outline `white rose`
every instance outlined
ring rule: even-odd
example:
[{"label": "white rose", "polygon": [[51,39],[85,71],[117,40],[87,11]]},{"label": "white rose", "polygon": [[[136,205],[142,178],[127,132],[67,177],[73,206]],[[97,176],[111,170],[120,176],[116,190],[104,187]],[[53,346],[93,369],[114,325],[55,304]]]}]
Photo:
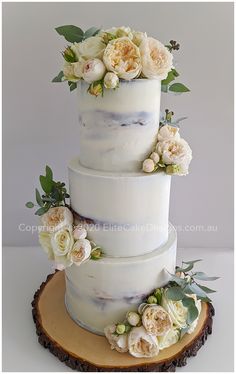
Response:
[{"label": "white rose", "polygon": [[160,351],[161,350],[167,348],[172,345],[178,342],[180,337],[180,330],[175,328],[170,329],[165,335],[157,337],[159,346]]},{"label": "white rose", "polygon": [[84,227],[83,229],[80,225],[76,227],[75,228],[73,232],[73,236],[75,240],[84,239],[87,237],[87,231]]},{"label": "white rose", "polygon": [[162,306],[158,305],[153,306],[155,305],[148,307],[144,309],[142,317],[142,321],[143,325],[148,333],[151,335],[158,336],[164,335],[171,329],[172,325],[172,323],[169,315],[165,309]]},{"label": "white rose", "polygon": [[127,37],[122,37],[110,41],[107,46],[104,52],[103,59],[108,71],[111,71],[115,73],[121,78],[126,80],[130,80],[136,77],[140,74],[141,70],[141,60],[139,48]]},{"label": "white rose", "polygon": [[102,58],[103,53],[106,46],[103,42],[101,37],[97,36],[93,36],[79,43],[74,43],[71,47],[71,48],[79,60],[82,58],[86,60],[88,59],[95,58]]},{"label": "white rose", "polygon": [[127,352],[128,350],[128,335],[126,334],[119,335],[115,334],[116,330],[116,326],[115,324],[111,324],[113,325],[106,326],[104,330],[105,335],[107,339],[111,346],[111,349],[114,349],[121,353]]},{"label": "white rose", "polygon": [[158,153],[157,152],[153,152],[150,156],[150,159],[152,159],[156,165],[160,160],[160,157]]},{"label": "white rose", "polygon": [[172,54],[168,50],[162,43],[155,39],[150,37],[148,37],[143,39],[140,45],[140,50],[142,61],[142,72],[145,77],[152,79],[158,79],[162,80],[166,78],[168,74],[172,67],[172,62],[173,58]]},{"label": "white rose", "polygon": [[41,221],[45,229],[51,232],[54,232],[64,227],[69,226],[73,224],[73,215],[71,211],[66,207],[62,206],[58,207],[55,207],[51,208],[42,216]]},{"label": "white rose", "polygon": [[153,357],[158,355],[159,351],[158,343],[157,338],[148,334],[143,326],[139,327],[134,327],[130,332],[128,338],[128,343],[129,353],[133,356],[138,358],[143,357]]},{"label": "white rose", "polygon": [[198,313],[199,313],[197,318],[193,321],[189,328],[187,332],[189,334],[193,333],[198,323],[200,314],[201,312],[201,300],[197,299],[197,296],[194,294],[188,296],[191,297],[194,299],[196,307],[197,307],[198,311]]},{"label": "white rose", "polygon": [[83,78],[86,82],[91,83],[95,81],[101,80],[105,74],[106,70],[104,63],[100,60],[96,58],[94,58],[86,61],[83,66],[83,70],[82,74]]},{"label": "white rose", "polygon": [[111,72],[107,72],[104,78],[104,84],[105,88],[112,89],[114,89],[118,87],[119,83],[119,79],[117,75],[115,73]]},{"label": "white rose", "polygon": [[120,26],[122,27],[113,27],[109,29],[105,30],[105,32],[113,35],[117,38],[122,37],[128,36],[131,40],[133,39],[133,35],[130,27]]},{"label": "white rose", "polygon": [[183,306],[182,301],[175,301],[168,299],[163,293],[162,300],[162,304],[163,308],[167,311],[175,327],[179,328],[183,328],[187,326],[187,315],[188,311],[186,307]]},{"label": "white rose", "polygon": [[57,256],[58,257],[67,255],[71,250],[73,246],[74,242],[74,241],[71,228],[67,227],[66,227],[59,230],[52,234],[51,241],[52,246],[55,257]]},{"label": "white rose", "polygon": [[143,169],[144,172],[150,173],[154,171],[155,165],[154,161],[153,160],[149,158],[149,159],[144,160],[142,169]]},{"label": "white rose", "polygon": [[186,141],[182,139],[178,140],[169,140],[157,143],[157,149],[158,153],[162,156],[162,162],[167,165],[173,165],[171,164],[178,165],[185,164],[185,162],[188,166],[192,158],[192,153],[191,149]]},{"label": "white rose", "polygon": [[157,137],[158,141],[175,140],[180,140],[179,129],[176,127],[174,127],[169,125],[165,125],[161,127],[158,132],[158,136]]},{"label": "white rose", "polygon": [[128,312],[127,316],[127,320],[130,325],[133,326],[137,326],[140,322],[141,318],[139,314],[135,312],[130,311],[132,312]]},{"label": "white rose", "polygon": [[78,266],[80,265],[90,257],[91,251],[91,245],[88,239],[80,239],[76,241],[70,253],[69,252],[69,257],[70,259],[73,263],[74,264]]},{"label": "white rose", "polygon": [[133,32],[133,40],[132,38],[133,43],[137,45],[139,47],[143,39],[147,38],[147,34],[142,32],[136,31],[138,32]]},{"label": "white rose", "polygon": [[55,267],[56,269],[61,271],[68,267],[72,265],[72,261],[70,259],[67,254],[62,256],[63,255],[58,256],[56,255],[54,259],[55,263]]},{"label": "white rose", "polygon": [[42,247],[48,256],[49,261],[50,260],[54,260],[54,255],[52,246],[51,241],[51,233],[48,231],[41,231],[39,234],[39,242]]}]

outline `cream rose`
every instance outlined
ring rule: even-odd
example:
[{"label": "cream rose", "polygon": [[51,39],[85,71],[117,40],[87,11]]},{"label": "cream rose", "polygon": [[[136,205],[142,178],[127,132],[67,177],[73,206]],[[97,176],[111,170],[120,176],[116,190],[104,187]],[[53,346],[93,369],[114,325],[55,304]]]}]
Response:
[{"label": "cream rose", "polygon": [[162,80],[166,78],[168,74],[172,67],[172,62],[173,58],[172,54],[168,50],[162,43],[155,39],[150,37],[148,37],[143,39],[140,45],[140,50],[142,61],[142,72],[145,77],[152,79],[158,79]]},{"label": "cream rose", "polygon": [[96,58],[88,60],[84,63],[82,70],[82,76],[85,81],[89,83],[91,83],[102,79],[105,74],[106,70],[104,63],[100,60]]},{"label": "cream rose", "polygon": [[99,36],[93,36],[79,43],[74,43],[71,47],[71,48],[75,54],[79,61],[82,58],[86,60],[93,58],[102,58],[104,50],[106,46],[103,42],[101,37]]},{"label": "cream rose", "polygon": [[186,307],[183,306],[182,301],[175,301],[168,299],[166,295],[164,294],[163,293],[162,300],[162,304],[163,308],[167,311],[174,325],[174,327],[181,328],[187,327],[187,315],[188,311]]},{"label": "cream rose", "polygon": [[119,79],[117,75],[115,73],[111,72],[107,72],[104,78],[104,84],[105,88],[112,89],[114,89],[118,87],[119,85]]},{"label": "cream rose", "polygon": [[51,241],[51,233],[48,231],[41,231],[39,234],[39,242],[42,247],[48,256],[49,261],[50,260],[54,260],[54,255],[52,246]]},{"label": "cream rose", "polygon": [[180,337],[180,330],[175,328],[171,328],[166,334],[162,336],[158,336],[157,339],[158,339],[159,349],[161,350],[167,348],[172,345],[178,342],[178,341]]},{"label": "cream rose", "polygon": [[155,167],[155,165],[154,161],[150,158],[145,160],[144,160],[142,168],[144,172],[150,173],[154,171]]},{"label": "cream rose", "polygon": [[134,44],[135,44],[139,47],[140,45],[143,40],[143,39],[147,38],[147,34],[139,31],[135,32],[133,32],[133,36],[132,40]]},{"label": "cream rose", "polygon": [[145,309],[142,316],[142,323],[146,330],[150,335],[159,336],[165,335],[171,328],[172,327],[172,323],[169,315],[164,308],[158,305],[154,305],[156,306],[150,306],[146,308]]},{"label": "cream rose", "polygon": [[152,159],[156,165],[160,160],[160,157],[158,153],[156,152],[152,152],[150,156],[150,159]]},{"label": "cream rose", "polygon": [[73,223],[73,215],[71,211],[66,207],[62,206],[58,207],[55,207],[51,208],[42,216],[41,220],[42,224],[47,231],[54,232],[66,226],[71,226]]},{"label": "cream rose", "polygon": [[138,358],[143,357],[153,357],[158,355],[159,351],[158,343],[157,338],[148,334],[143,326],[139,327],[134,327],[130,332],[128,338],[128,343],[129,353],[133,356]]},{"label": "cream rose", "polygon": [[69,257],[70,259],[73,263],[74,264],[78,266],[80,265],[90,257],[91,251],[91,245],[88,239],[80,239],[76,241],[70,253],[69,252]]},{"label": "cream rose", "polygon": [[76,227],[75,227],[73,232],[73,236],[75,240],[84,239],[87,237],[87,230],[80,225]]},{"label": "cream rose", "polygon": [[111,346],[111,349],[114,349],[121,353],[127,352],[128,350],[128,335],[126,334],[119,335],[115,334],[116,330],[116,326],[115,324],[111,324],[113,325],[106,326],[104,330],[105,335],[107,339]]},{"label": "cream rose", "polygon": [[157,151],[162,157],[162,162],[167,165],[168,165],[175,164],[173,165],[189,164],[192,158],[192,153],[191,149],[188,144],[184,139],[179,139],[181,140],[169,140],[157,143]]},{"label": "cream rose", "polygon": [[51,241],[52,246],[54,255],[58,257],[67,255],[71,250],[73,246],[74,242],[74,241],[71,228],[65,227],[61,229],[52,234]]},{"label": "cream rose", "polygon": [[160,141],[175,140],[180,140],[179,129],[176,127],[175,127],[168,125],[164,125],[159,129],[157,138],[159,142]]},{"label": "cream rose", "polygon": [[107,69],[109,71],[116,73],[118,77],[126,80],[130,80],[136,77],[140,74],[141,70],[141,60],[139,48],[127,37],[122,37],[113,40],[109,42],[104,52],[103,59]]}]

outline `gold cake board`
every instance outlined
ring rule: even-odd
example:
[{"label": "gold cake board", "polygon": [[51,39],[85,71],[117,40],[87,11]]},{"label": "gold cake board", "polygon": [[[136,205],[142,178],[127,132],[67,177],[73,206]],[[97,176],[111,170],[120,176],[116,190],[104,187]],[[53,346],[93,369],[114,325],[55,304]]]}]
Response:
[{"label": "gold cake board", "polygon": [[78,371],[175,371],[176,367],[185,366],[188,357],[195,356],[207,338],[208,334],[212,333],[212,318],[214,311],[212,304],[202,303],[202,309],[197,328],[192,335],[186,334],[179,342],[172,346],[161,351],[158,356],[149,359],[143,358],[135,358],[127,353],[122,354],[112,350],[105,337],[99,336],[91,333],[80,327],[69,317],[64,304],[65,286],[64,271],[58,271],[53,274],[49,275],[46,280],[35,294],[32,304],[33,309],[32,311],[38,337],[39,343],[45,347],[61,361],[71,368]]}]

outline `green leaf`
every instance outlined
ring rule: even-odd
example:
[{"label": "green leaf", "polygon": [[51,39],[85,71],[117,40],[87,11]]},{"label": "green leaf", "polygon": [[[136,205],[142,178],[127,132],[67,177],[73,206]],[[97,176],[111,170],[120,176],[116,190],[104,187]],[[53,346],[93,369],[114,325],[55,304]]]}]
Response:
[{"label": "green leaf", "polygon": [[194,299],[190,297],[184,297],[182,301],[183,305],[187,308],[188,308],[188,310],[187,323],[190,324],[197,318],[199,313],[197,307],[196,307]]},{"label": "green leaf", "polygon": [[184,261],[182,262],[185,264],[196,264],[194,263],[199,262],[203,260],[201,259],[196,259],[198,260]]},{"label": "green leaf", "polygon": [[53,180],[53,173],[51,169],[47,164],[46,167],[46,178],[50,180]]},{"label": "green leaf", "polygon": [[59,35],[65,36],[63,37],[69,42],[73,43],[82,41],[84,36],[84,33],[82,29],[76,26],[70,25],[66,25],[55,28]]},{"label": "green leaf", "polygon": [[190,91],[186,86],[181,83],[176,83],[172,84],[169,88],[169,91],[174,92],[180,92],[178,93],[188,92]]},{"label": "green leaf", "polygon": [[164,85],[169,85],[169,83],[176,79],[179,75],[179,74],[175,69],[171,69],[171,71],[169,71],[167,78],[161,81],[161,84]]},{"label": "green leaf", "polygon": [[195,272],[197,273],[193,274],[193,276],[195,279],[207,281],[213,281],[219,279],[219,277],[209,277],[203,272]]},{"label": "green leaf", "polygon": [[69,85],[70,91],[72,91],[77,88],[77,83],[73,82],[69,82],[71,83]]},{"label": "green leaf", "polygon": [[34,203],[32,202],[28,202],[24,205],[28,208],[33,208],[34,207]]},{"label": "green leaf", "polygon": [[196,294],[197,297],[204,301],[209,302],[211,301],[210,298],[208,298],[207,294],[195,283],[190,284],[192,285],[188,284],[183,290],[183,292],[185,292],[187,294]]},{"label": "green leaf", "polygon": [[199,287],[206,293],[215,293],[216,291],[205,286],[201,285],[200,285],[196,283],[198,287]]},{"label": "green leaf", "polygon": [[46,213],[46,209],[42,207],[38,209],[35,213],[35,215],[41,216]]},{"label": "green leaf", "polygon": [[161,91],[165,93],[168,93],[168,85],[161,84]]},{"label": "green leaf", "polygon": [[176,272],[187,272],[191,270],[192,270],[194,265],[193,264],[189,264],[188,266],[184,268],[185,267],[180,268],[182,267],[177,267],[176,270]]},{"label": "green leaf", "polygon": [[181,287],[183,287],[187,284],[185,279],[183,279],[173,274],[171,274],[171,278],[170,281],[172,281],[176,283]]},{"label": "green leaf", "polygon": [[63,75],[64,77],[63,71],[60,71],[56,77],[51,81],[54,82],[62,82]]},{"label": "green leaf", "polygon": [[93,27],[89,28],[89,29],[85,31],[84,35],[83,39],[84,37],[84,40],[88,38],[97,35],[100,30],[101,29],[94,27]]},{"label": "green leaf", "polygon": [[40,194],[37,188],[35,190],[36,196],[36,200],[39,206],[43,207],[44,203],[43,202]]},{"label": "green leaf", "polygon": [[41,186],[43,190],[46,194],[49,194],[52,190],[53,185],[52,180],[47,179],[45,176],[40,175],[39,179],[40,181]]},{"label": "green leaf", "polygon": [[176,301],[182,300],[185,296],[185,295],[180,287],[175,286],[173,287],[168,288],[166,292],[166,296],[171,300]]}]

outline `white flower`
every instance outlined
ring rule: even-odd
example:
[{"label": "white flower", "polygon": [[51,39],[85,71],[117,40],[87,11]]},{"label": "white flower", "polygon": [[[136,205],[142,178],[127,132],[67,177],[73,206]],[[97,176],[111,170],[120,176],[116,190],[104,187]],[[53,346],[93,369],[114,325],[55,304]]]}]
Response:
[{"label": "white flower", "polygon": [[182,301],[174,301],[167,298],[165,294],[163,294],[162,299],[162,304],[163,308],[167,311],[175,327],[179,328],[183,328],[187,326],[187,315],[188,311],[186,307],[183,306]]},{"label": "white flower", "polygon": [[133,32],[133,36],[132,40],[134,44],[135,44],[139,47],[143,39],[147,38],[147,34],[142,32],[136,31],[138,32]]},{"label": "white flower", "polygon": [[173,58],[172,54],[168,50],[162,43],[155,39],[150,37],[148,37],[143,39],[140,45],[140,50],[142,61],[142,72],[145,77],[152,79],[158,79],[162,80],[166,78],[168,74],[172,67],[172,62]]},{"label": "white flower", "polygon": [[160,157],[158,153],[157,152],[153,152],[150,156],[150,159],[152,159],[156,165],[160,160]]},{"label": "white flower", "polygon": [[71,48],[80,62],[81,57],[82,58],[86,60],[93,58],[102,58],[103,53],[106,46],[103,42],[101,37],[97,36],[93,36],[79,43],[74,43],[71,47]]},{"label": "white flower", "polygon": [[141,70],[141,60],[139,48],[127,37],[122,37],[110,41],[107,46],[104,52],[103,59],[108,71],[111,71],[115,73],[121,78],[126,80],[130,80],[136,77],[140,74]]},{"label": "white flower", "polygon": [[148,333],[151,335],[158,336],[164,335],[171,329],[172,325],[172,323],[169,315],[165,309],[162,306],[158,305],[146,307],[144,311],[143,310],[142,321],[143,325]]},{"label": "white flower", "polygon": [[144,172],[150,173],[154,171],[155,165],[154,161],[150,158],[145,160],[144,160],[142,169],[143,169]]},{"label": "white flower", "polygon": [[105,88],[112,89],[114,89],[118,87],[119,83],[119,79],[117,75],[115,73],[111,72],[107,72],[104,78],[104,84]]},{"label": "white flower", "polygon": [[158,132],[158,136],[157,137],[158,141],[174,140],[178,140],[180,139],[179,130],[177,127],[174,127],[170,125],[165,125],[161,127]]},{"label": "white flower", "polygon": [[128,338],[128,344],[129,352],[132,356],[140,358],[141,357],[153,357],[158,355],[159,351],[158,343],[157,338],[148,334],[143,326],[139,327],[134,327],[130,332]]},{"label": "white flower", "polygon": [[196,307],[197,307],[198,311],[198,313],[199,313],[197,318],[193,321],[189,328],[187,332],[189,334],[193,333],[198,323],[200,314],[201,312],[201,300],[197,299],[197,296],[195,294],[192,294],[188,296],[191,297],[194,299]]},{"label": "white flower", "polygon": [[73,215],[71,211],[66,207],[62,206],[58,207],[55,207],[51,208],[42,216],[41,220],[45,230],[52,232],[54,232],[64,227],[69,226],[73,224]]},{"label": "white flower", "polygon": [[133,37],[132,31],[130,27],[120,26],[122,27],[113,27],[109,29],[105,30],[105,32],[111,34],[117,38],[128,36],[132,41]]},{"label": "white flower", "polygon": [[162,336],[158,336],[157,339],[158,339],[159,349],[161,350],[167,348],[172,345],[178,342],[178,341],[180,337],[180,330],[175,328],[171,328],[166,334]]},{"label": "white flower", "polygon": [[80,225],[76,227],[75,228],[73,232],[73,236],[75,240],[84,239],[87,237],[87,232],[85,228],[82,228]]},{"label": "white flower", "polygon": [[72,64],[74,72],[74,76],[78,79],[77,80],[82,78],[83,74],[83,68],[85,61],[81,59],[80,61],[73,63]]},{"label": "white flower", "polygon": [[54,255],[58,257],[67,255],[71,250],[73,246],[74,242],[73,236],[72,235],[72,231],[70,227],[65,227],[61,229],[52,234],[51,241],[52,246]]},{"label": "white flower", "polygon": [[116,325],[114,324],[110,325],[109,325],[104,328],[104,332],[107,339],[111,346],[111,349],[114,349],[121,353],[129,351],[128,350],[128,335],[126,334],[119,335],[115,334],[116,330]]},{"label": "white flower", "polygon": [[128,312],[127,316],[127,320],[130,325],[133,326],[137,326],[140,322],[141,319],[139,314],[135,312],[131,312],[133,311],[129,312]]},{"label": "white flower", "polygon": [[54,255],[52,246],[51,241],[51,233],[48,231],[42,231],[40,232],[39,233],[39,242],[42,247],[48,256],[49,261],[50,260],[54,260]]},{"label": "white flower", "polygon": [[80,265],[90,257],[91,251],[91,245],[88,239],[80,239],[76,241],[69,255],[70,260],[76,265],[78,266]]},{"label": "white flower", "polygon": [[180,140],[169,140],[157,143],[157,151],[162,157],[162,162],[167,165],[180,165],[185,164],[188,166],[192,158],[192,153],[191,149],[188,144],[185,140],[181,138]]},{"label": "white flower", "polygon": [[82,76],[85,81],[89,83],[91,83],[95,81],[101,80],[105,74],[106,70],[104,63],[100,60],[96,58],[94,58],[86,61],[83,66]]},{"label": "white flower", "polygon": [[72,63],[66,62],[65,61],[63,68],[64,79],[65,79],[69,81],[76,82],[78,81],[78,77],[75,76],[74,67]]}]

